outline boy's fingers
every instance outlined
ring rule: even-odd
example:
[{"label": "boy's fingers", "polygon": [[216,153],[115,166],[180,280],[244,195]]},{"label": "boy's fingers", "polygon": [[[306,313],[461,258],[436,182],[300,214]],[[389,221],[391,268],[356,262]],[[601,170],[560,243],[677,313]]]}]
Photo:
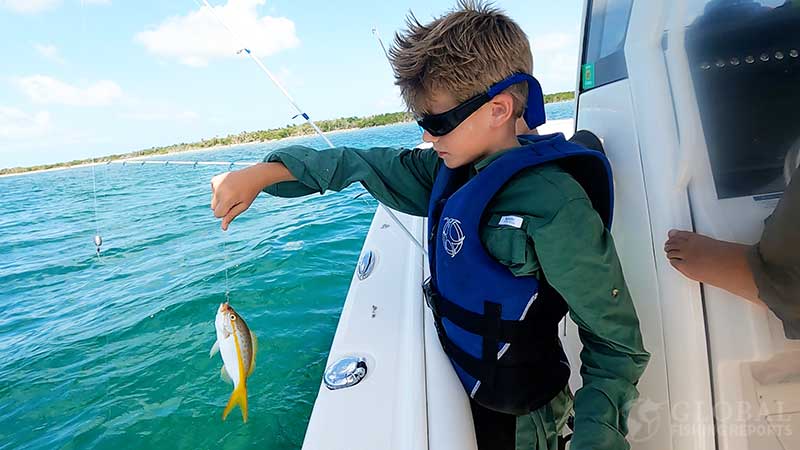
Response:
[{"label": "boy's fingers", "polygon": [[234,203],[235,200],[229,199],[217,199],[213,212],[215,217],[222,218],[228,215],[239,203]]},{"label": "boy's fingers", "polygon": [[[210,182],[212,194],[211,203],[211,209],[216,211],[218,204],[218,199],[216,189],[225,174],[220,174],[213,177]],[[221,217],[220,215],[216,217]]]},{"label": "boy's fingers", "polygon": [[227,230],[230,223],[240,214],[247,209],[248,205],[244,203],[239,203],[234,205],[222,219],[222,229]]},{"label": "boy's fingers", "polygon": [[225,216],[232,208],[228,207],[224,203],[217,200],[213,206],[213,213],[216,218],[221,218]]},{"label": "boy's fingers", "polygon": [[212,178],[211,183],[211,190],[212,192],[210,205],[212,210],[215,210],[218,202],[216,188],[215,178]]}]

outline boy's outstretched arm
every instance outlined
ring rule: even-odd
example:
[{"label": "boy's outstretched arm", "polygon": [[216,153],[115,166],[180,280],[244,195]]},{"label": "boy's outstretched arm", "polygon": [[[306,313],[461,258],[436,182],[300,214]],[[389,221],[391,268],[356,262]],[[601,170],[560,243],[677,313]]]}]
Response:
[{"label": "boy's outstretched arm", "polygon": [[340,191],[355,182],[360,182],[381,203],[405,213],[417,216],[426,216],[430,194],[438,167],[439,157],[432,149],[402,149],[381,147],[368,149],[341,147],[319,150],[301,146],[292,146],[275,151],[266,157],[265,162],[281,162],[298,181],[278,183],[263,190],[270,194],[283,197],[293,197],[306,195],[317,192],[321,194],[329,190]]},{"label": "boy's outstretched arm", "polygon": [[587,198],[571,199],[561,207],[548,223],[531,231],[538,257],[547,280],[566,300],[572,320],[578,325],[583,348],[580,356],[583,385],[575,394],[575,427],[571,445],[571,450],[620,450],[630,448],[626,440],[628,415],[631,404],[638,396],[636,385],[648,362],[650,354],[644,349],[637,315],[626,284],[611,235],[604,227],[600,218]]},{"label": "boy's outstretched arm", "polygon": [[425,216],[432,187],[438,165],[439,158],[433,150],[383,148],[359,149],[340,147],[318,151],[311,148],[300,146],[292,146],[275,151],[267,156],[264,162],[248,168],[215,176],[211,181],[212,193],[211,206],[216,217],[222,218],[222,228],[226,229],[232,220],[247,209],[261,190],[280,197],[295,197],[332,190],[340,191],[354,182],[361,182],[370,193],[387,206],[412,215]]}]

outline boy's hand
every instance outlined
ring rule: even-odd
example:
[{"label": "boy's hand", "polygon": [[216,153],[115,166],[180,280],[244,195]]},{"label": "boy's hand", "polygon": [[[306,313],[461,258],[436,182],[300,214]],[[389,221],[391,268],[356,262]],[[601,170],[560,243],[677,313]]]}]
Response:
[{"label": "boy's hand", "polygon": [[226,230],[233,219],[246,210],[252,203],[260,191],[260,189],[256,184],[252,178],[247,176],[247,169],[239,171],[228,172],[214,176],[211,180],[212,197],[211,202],[211,206],[215,217],[222,218],[221,229]]},{"label": "boy's hand", "polygon": [[222,218],[222,229],[226,230],[233,219],[246,210],[262,190],[275,183],[280,182],[297,180],[282,163],[260,163],[238,171],[228,172],[214,176],[211,181],[212,194],[211,205],[215,217]]}]

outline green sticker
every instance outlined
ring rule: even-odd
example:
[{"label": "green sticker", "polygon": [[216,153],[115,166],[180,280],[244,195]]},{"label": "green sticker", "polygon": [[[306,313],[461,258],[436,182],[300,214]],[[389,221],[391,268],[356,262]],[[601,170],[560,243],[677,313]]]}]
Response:
[{"label": "green sticker", "polygon": [[582,67],[582,85],[583,89],[590,89],[595,86],[595,82],[594,65],[592,64],[584,64]]}]

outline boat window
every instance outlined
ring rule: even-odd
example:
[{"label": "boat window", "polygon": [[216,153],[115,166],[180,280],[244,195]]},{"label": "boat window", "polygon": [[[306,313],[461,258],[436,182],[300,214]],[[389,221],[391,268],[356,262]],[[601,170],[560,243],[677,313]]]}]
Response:
[{"label": "boat window", "polygon": [[[720,0],[687,0],[687,13],[688,23],[695,21],[699,17],[703,15],[709,8],[712,9],[719,8]],[[787,0],[740,0],[733,2],[729,0],[723,0],[722,2],[727,6],[736,3],[740,4],[745,3],[755,3],[761,6],[776,7],[783,5]]]},{"label": "boat window", "polygon": [[702,11],[687,28],[686,47],[718,197],[722,199],[780,192],[785,187],[784,170],[787,160],[800,144],[800,28],[800,0],[713,0],[706,2]]},{"label": "boat window", "polygon": [[633,0],[590,0],[588,8],[581,76],[582,81],[581,86],[583,90],[601,86],[627,77],[627,71],[624,54],[624,47],[631,10]]}]

